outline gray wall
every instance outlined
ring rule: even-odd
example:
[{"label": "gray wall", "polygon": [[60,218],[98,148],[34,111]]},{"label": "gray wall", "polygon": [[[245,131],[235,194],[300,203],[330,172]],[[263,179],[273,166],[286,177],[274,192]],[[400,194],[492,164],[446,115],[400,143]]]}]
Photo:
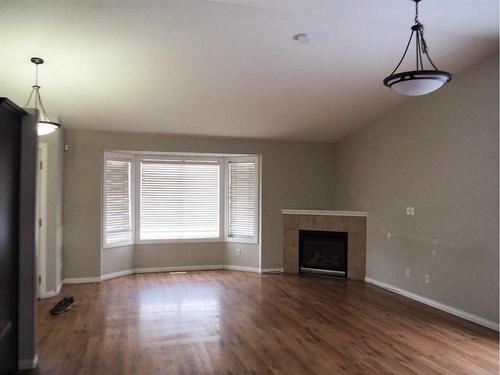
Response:
[{"label": "gray wall", "polygon": [[215,242],[211,243],[207,243],[147,244],[135,245],[135,264],[136,268],[146,268],[167,266],[170,267],[191,266],[206,265],[219,265],[223,264],[223,244]]},{"label": "gray wall", "polygon": [[[259,252],[260,250],[258,245],[241,243],[228,242],[223,244],[223,264],[237,266],[246,267],[259,268]],[[237,249],[240,249],[240,254],[242,255],[237,255]],[[282,268],[282,263],[277,267],[275,268]],[[264,268],[272,268],[270,267],[261,267]]]},{"label": "gray wall", "polygon": [[52,133],[39,137],[39,142],[47,144],[47,162],[45,166],[47,169],[47,194],[46,217],[46,242],[45,246],[46,252],[46,291],[56,290],[61,283],[62,265],[62,244],[63,222],[63,167],[64,145],[64,131],[62,128]]},{"label": "gray wall", "polygon": [[101,257],[101,274],[107,274],[134,269],[135,267],[134,257],[135,253],[134,244],[129,246],[116,247],[107,249],[103,249]]},{"label": "gray wall", "polygon": [[[383,118],[334,145],[335,163],[334,205],[336,209],[364,210],[369,211],[367,241],[367,276],[472,313],[498,323],[499,290],[498,225],[498,100],[498,58],[493,58],[467,71],[457,74],[449,86],[438,92],[427,96],[413,98],[404,105]],[[413,217],[405,215],[405,206],[414,206],[416,211]],[[411,278],[405,278],[405,268],[411,268]],[[424,274],[430,274],[430,284],[424,283]],[[387,239],[387,232],[395,233],[395,238]]]},{"label": "gray wall", "polygon": [[[331,192],[333,177],[331,169],[332,148],[331,144],[190,137],[135,133],[85,131],[67,129],[65,135],[65,143],[70,145],[71,150],[65,153],[64,168],[65,180],[64,189],[65,211],[64,254],[64,278],[89,277],[99,277],[101,273],[117,272],[130,265],[130,258],[136,267],[163,267],[187,265],[221,264],[233,257],[232,246],[224,244],[158,245],[137,246],[132,256],[128,248],[122,254],[117,250],[100,250],[102,157],[105,150],[121,150],[181,152],[233,153],[262,154],[262,268],[282,268],[282,208],[318,208],[331,209],[333,198]],[[258,247],[241,246],[242,256],[234,260],[234,264],[258,268]]]}]

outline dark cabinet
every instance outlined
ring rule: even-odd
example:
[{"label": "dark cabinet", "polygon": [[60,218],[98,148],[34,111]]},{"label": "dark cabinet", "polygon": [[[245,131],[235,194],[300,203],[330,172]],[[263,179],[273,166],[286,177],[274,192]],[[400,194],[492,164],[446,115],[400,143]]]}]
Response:
[{"label": "dark cabinet", "polygon": [[[17,373],[18,362],[19,312],[19,280],[20,246],[21,168],[23,130],[22,125],[26,112],[18,107],[6,98],[0,98],[0,375]],[[25,228],[31,233],[35,228]]]}]

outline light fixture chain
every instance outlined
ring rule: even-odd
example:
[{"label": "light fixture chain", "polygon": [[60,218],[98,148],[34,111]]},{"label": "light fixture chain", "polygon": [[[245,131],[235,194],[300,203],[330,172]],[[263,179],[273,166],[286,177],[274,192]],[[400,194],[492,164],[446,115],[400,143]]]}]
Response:
[{"label": "light fixture chain", "polygon": [[30,102],[36,89],[34,88],[36,87],[33,87],[28,99],[25,106],[23,107],[28,108]]},{"label": "light fixture chain", "polygon": [[37,100],[40,105],[41,114],[43,119],[48,119],[48,116],[46,111],[43,105],[43,103],[41,97],[39,93],[39,90],[37,90]]},{"label": "light fixture chain", "polygon": [[422,49],[424,54],[427,54],[428,50],[427,44],[424,38],[424,27],[425,26],[421,25],[420,32],[420,36],[422,44]]},{"label": "light fixture chain", "polygon": [[391,74],[392,75],[395,73],[402,63],[404,59],[405,58],[411,43],[413,36],[415,32],[412,28],[412,31],[408,42],[405,50],[402,57],[401,58],[399,62]]}]

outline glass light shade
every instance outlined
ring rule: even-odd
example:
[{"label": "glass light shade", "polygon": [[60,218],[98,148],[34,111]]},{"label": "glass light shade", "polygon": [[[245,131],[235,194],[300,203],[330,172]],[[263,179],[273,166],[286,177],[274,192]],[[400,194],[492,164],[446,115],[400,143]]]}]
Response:
[{"label": "glass light shade", "polygon": [[41,136],[49,134],[53,132],[58,129],[59,129],[60,125],[60,124],[54,122],[40,121],[39,121],[37,125],[37,130],[38,136]]},{"label": "glass light shade", "polygon": [[430,93],[439,89],[451,80],[451,74],[441,71],[424,70],[420,71],[413,71],[400,73],[389,76],[384,79],[384,85],[403,95],[414,96],[421,96]]}]

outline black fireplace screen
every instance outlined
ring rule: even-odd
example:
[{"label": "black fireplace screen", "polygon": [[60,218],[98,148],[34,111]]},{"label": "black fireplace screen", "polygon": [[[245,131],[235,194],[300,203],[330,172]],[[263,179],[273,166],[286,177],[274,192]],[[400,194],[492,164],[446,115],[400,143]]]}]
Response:
[{"label": "black fireplace screen", "polygon": [[300,230],[299,235],[299,249],[300,271],[302,273],[321,274],[342,277],[347,277],[347,246],[348,234],[344,232],[308,231],[304,230]]}]

